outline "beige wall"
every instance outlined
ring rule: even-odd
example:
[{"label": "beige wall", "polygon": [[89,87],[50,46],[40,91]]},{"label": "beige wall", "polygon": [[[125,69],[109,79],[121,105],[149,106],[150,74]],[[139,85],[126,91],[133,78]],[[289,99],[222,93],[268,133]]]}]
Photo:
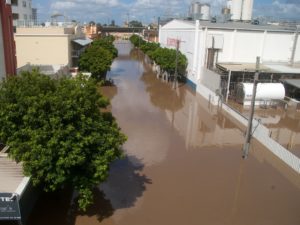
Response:
[{"label": "beige wall", "polygon": [[1,16],[0,19],[0,80],[1,82],[2,78],[5,78],[6,74],[5,63],[4,52],[3,43],[4,45],[3,41],[2,32],[1,18]]},{"label": "beige wall", "polygon": [[16,46],[17,62],[17,66],[18,68],[28,63],[40,65],[41,64],[47,65],[60,64],[67,65],[71,65],[70,45],[69,36],[67,35],[30,35],[16,34],[15,37]]}]

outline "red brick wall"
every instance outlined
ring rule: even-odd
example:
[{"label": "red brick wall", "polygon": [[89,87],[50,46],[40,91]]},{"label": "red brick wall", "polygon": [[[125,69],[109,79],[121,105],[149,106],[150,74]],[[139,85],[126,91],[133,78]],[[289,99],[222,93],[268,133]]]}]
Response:
[{"label": "red brick wall", "polygon": [[9,75],[15,75],[16,73],[16,51],[14,39],[12,17],[12,13],[11,6],[7,4],[5,0],[0,0],[0,8],[2,32],[3,39],[4,45],[4,51],[5,61],[6,73]]}]

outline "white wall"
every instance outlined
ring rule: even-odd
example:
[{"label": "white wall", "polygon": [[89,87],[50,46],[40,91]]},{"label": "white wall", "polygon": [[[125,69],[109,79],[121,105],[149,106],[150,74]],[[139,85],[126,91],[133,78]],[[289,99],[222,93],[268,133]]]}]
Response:
[{"label": "white wall", "polygon": [[193,71],[193,60],[195,52],[194,50],[195,42],[195,31],[193,30],[182,30],[178,31],[174,30],[161,30],[161,36],[160,38],[162,47],[172,48],[176,48],[175,47],[167,46],[167,39],[170,38],[177,39],[181,40],[180,47],[180,51],[187,57],[188,61],[188,65],[187,70],[189,79],[192,79],[193,82],[196,78],[196,71]]},{"label": "white wall", "polygon": [[2,27],[1,16],[0,18],[0,81],[1,81],[3,77],[4,79],[6,75],[5,62],[4,49],[3,44],[4,46],[2,32]]},{"label": "white wall", "polygon": [[[218,31],[210,30],[208,34],[223,34],[224,38],[224,44],[223,48],[219,53],[218,62],[247,63],[255,63],[257,55],[261,57],[261,61],[267,63],[267,62],[280,63],[284,62],[288,63],[290,60],[292,52],[292,47],[294,39],[294,34],[290,33],[286,33],[257,31],[248,31],[230,30]],[[300,61],[300,38],[297,47],[295,61]]]},{"label": "white wall", "polygon": [[269,31],[266,37],[265,48],[262,58],[264,62],[290,62],[291,57],[292,53],[292,49],[294,38],[294,34],[290,33],[271,33]]}]

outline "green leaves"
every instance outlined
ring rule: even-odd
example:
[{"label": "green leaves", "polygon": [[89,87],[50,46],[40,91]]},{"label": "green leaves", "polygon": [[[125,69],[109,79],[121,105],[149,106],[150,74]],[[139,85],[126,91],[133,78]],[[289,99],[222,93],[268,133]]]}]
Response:
[{"label": "green leaves", "polygon": [[[131,35],[130,40],[136,48],[137,47],[138,47],[153,60],[165,71],[166,71],[171,74],[175,73],[176,61],[176,49],[161,48],[159,44],[155,43],[147,42],[137,35]],[[187,64],[187,60],[186,56],[179,52],[178,59],[178,74],[182,76],[184,76],[186,72]]]},{"label": "green leaves", "polygon": [[86,49],[84,53],[81,54],[79,61],[79,67],[80,71],[84,71],[91,72],[93,77],[97,79],[104,79],[107,71],[109,70],[114,58],[117,57],[118,53],[117,49],[114,47],[113,43],[114,39],[112,36],[108,36],[94,41],[90,47]]},{"label": "green leaves", "polygon": [[35,71],[31,73],[27,72],[18,77],[12,77],[0,84],[0,140],[10,146],[10,156],[16,160],[23,162],[24,173],[30,176],[35,185],[41,184],[46,191],[53,191],[61,188],[66,185],[70,185],[79,191],[79,205],[81,209],[85,209],[91,203],[93,187],[107,179],[110,163],[123,155],[120,148],[127,138],[121,133],[113,117],[99,111],[108,105],[108,100],[98,94],[96,82],[92,79],[86,80],[82,75],[75,79],[62,78],[58,80],[54,80]]}]

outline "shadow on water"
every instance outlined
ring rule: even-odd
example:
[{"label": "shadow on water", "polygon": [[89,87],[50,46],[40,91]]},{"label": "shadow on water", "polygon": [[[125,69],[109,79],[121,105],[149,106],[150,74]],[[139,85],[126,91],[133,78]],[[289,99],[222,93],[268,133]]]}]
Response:
[{"label": "shadow on water", "polygon": [[96,217],[99,222],[113,215],[114,211],[118,209],[133,207],[137,199],[137,198],[141,196],[146,189],[146,184],[151,184],[151,180],[141,173],[144,166],[137,158],[130,156],[112,163],[110,170],[110,174],[106,182],[102,183],[99,188],[95,188],[94,193],[94,204],[88,208],[86,212],[79,211],[76,204],[77,200],[74,196],[74,192],[70,189],[66,189],[53,193],[43,193],[39,199],[31,215],[27,224],[30,225],[74,225],[76,221],[77,216],[81,216]]}]

